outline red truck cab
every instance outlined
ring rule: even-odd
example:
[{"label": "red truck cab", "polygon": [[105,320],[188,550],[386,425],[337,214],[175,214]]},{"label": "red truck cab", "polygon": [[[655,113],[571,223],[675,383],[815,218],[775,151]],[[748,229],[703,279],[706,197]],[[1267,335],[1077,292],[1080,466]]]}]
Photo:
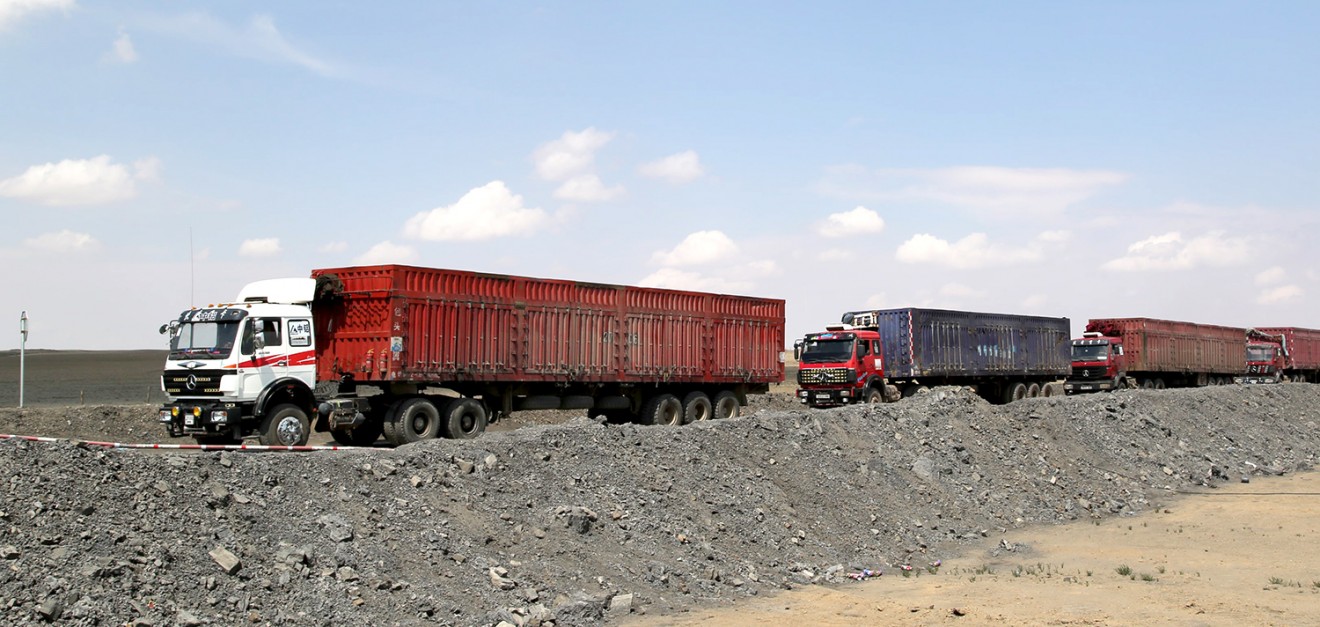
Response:
[{"label": "red truck cab", "polygon": [[827,327],[827,332],[809,334],[795,346],[799,364],[797,379],[799,386],[797,397],[803,403],[812,407],[830,407],[862,402],[877,403],[884,399],[884,366],[883,351],[879,333],[874,330],[839,325]]},{"label": "red truck cab", "polygon": [[1248,333],[1246,352],[1246,373],[1242,380],[1246,384],[1275,383],[1281,382],[1286,359],[1286,354],[1284,350],[1284,339],[1282,335],[1274,335],[1251,329]]},{"label": "red truck cab", "polygon": [[1099,333],[1087,332],[1083,337],[1072,340],[1071,374],[1065,383],[1065,393],[1069,394],[1115,390],[1124,387],[1123,343],[1121,337],[1107,337]]}]

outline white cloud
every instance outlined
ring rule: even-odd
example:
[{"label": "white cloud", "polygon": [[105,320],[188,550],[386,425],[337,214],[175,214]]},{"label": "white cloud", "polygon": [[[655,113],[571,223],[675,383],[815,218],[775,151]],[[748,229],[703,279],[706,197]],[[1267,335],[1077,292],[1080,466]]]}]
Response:
[{"label": "white cloud", "polygon": [[0,0],[0,30],[15,23],[25,15],[58,10],[66,14],[77,5],[74,0]]},{"label": "white cloud", "polygon": [[1108,261],[1101,266],[1105,269],[1124,272],[1186,270],[1202,267],[1223,267],[1242,264],[1250,260],[1251,246],[1246,238],[1226,236],[1223,231],[1214,231],[1186,241],[1178,231],[1153,236],[1129,245],[1125,256]]},{"label": "white cloud", "polygon": [[1039,234],[1036,239],[1039,241],[1049,243],[1065,243],[1069,241],[1072,236],[1070,232],[1066,230],[1056,230],[1054,231],[1047,231]]},{"label": "white cloud", "polygon": [[1281,283],[1286,279],[1286,271],[1281,266],[1275,266],[1258,273],[1255,277],[1255,283],[1262,286],[1267,285]]},{"label": "white cloud", "polygon": [[496,180],[468,192],[453,204],[417,214],[408,220],[405,226],[405,235],[410,238],[432,241],[473,241],[509,236],[527,235],[537,232],[551,221],[545,212],[539,208],[524,207],[522,196],[513,194],[502,181]]},{"label": "white cloud", "polygon": [[134,163],[135,174],[131,174],[128,166],[112,162],[108,155],[101,155],[90,159],[70,160],[31,166],[23,174],[0,182],[0,195],[52,206],[98,205],[129,199],[136,195],[135,180],[150,180],[156,177],[159,169],[159,160],[153,157]]},{"label": "white cloud", "polygon": [[554,192],[554,197],[563,200],[583,202],[601,202],[615,199],[624,195],[626,190],[621,186],[607,188],[595,174],[585,174],[570,179],[561,184],[559,188]]},{"label": "white cloud", "polygon": [[673,268],[662,268],[639,281],[638,285],[645,287],[724,293],[745,293],[751,291],[753,284],[749,282],[731,280]]},{"label": "white cloud", "polygon": [[817,259],[824,262],[842,261],[850,259],[854,257],[854,253],[849,250],[833,248],[824,250],[817,254]]},{"label": "white cloud", "polygon": [[833,238],[875,234],[882,232],[885,226],[884,220],[878,213],[863,206],[858,206],[852,210],[845,212],[830,214],[823,223],[817,225],[816,230],[821,236]]},{"label": "white cloud", "polygon": [[1273,304],[1286,302],[1295,300],[1301,297],[1304,292],[1300,287],[1293,285],[1284,285],[1268,289],[1260,293],[1257,299],[1258,304]]},{"label": "white cloud", "polygon": [[891,169],[869,170],[856,166],[844,166],[831,169],[818,187],[822,193],[836,197],[905,202],[930,202],[1007,215],[1030,215],[1053,214],[1094,195],[1105,188],[1125,182],[1129,177],[1125,173],[1103,170],[1076,170],[1061,168],[1012,168],[992,166],[963,166],[933,169]]},{"label": "white cloud", "polygon": [[970,298],[980,298],[985,296],[986,292],[982,290],[978,290],[969,286],[958,283],[949,283],[942,286],[939,290],[939,294],[946,297],[963,299]]},{"label": "white cloud", "polygon": [[106,59],[126,64],[135,63],[138,59],[138,55],[136,51],[131,38],[126,32],[120,31],[119,35],[113,43],[111,51],[106,55]]},{"label": "white cloud", "polygon": [[65,253],[87,252],[99,249],[100,243],[89,234],[74,232],[66,229],[58,232],[48,233],[24,240],[24,245],[29,248],[46,252]]},{"label": "white cloud", "polygon": [[240,246],[238,254],[244,257],[267,257],[275,255],[281,252],[281,246],[278,238],[246,239]]},{"label": "white cloud", "polygon": [[661,179],[678,184],[690,182],[704,175],[704,171],[698,155],[695,151],[690,150],[668,156],[661,159],[643,164],[638,169],[639,173],[649,178]]},{"label": "white cloud", "polygon": [[420,255],[410,246],[396,244],[386,241],[377,244],[355,259],[355,263],[368,265],[385,264],[405,264],[415,262]]},{"label": "white cloud", "polygon": [[273,63],[297,66],[322,76],[334,77],[342,73],[340,69],[289,41],[276,26],[273,18],[267,15],[255,15],[245,27],[237,27],[219,20],[205,13],[193,12],[184,15],[150,19],[142,22],[144,27],[188,41],[218,47],[235,56]]},{"label": "white cloud", "polygon": [[591,173],[594,167],[595,153],[612,139],[614,134],[596,130],[593,126],[579,132],[567,131],[558,139],[544,144],[535,151],[533,156],[536,173],[543,179],[553,181],[564,181],[583,174]]},{"label": "white cloud", "polygon": [[672,250],[655,252],[652,257],[652,263],[665,266],[687,266],[707,264],[727,259],[738,253],[738,246],[726,235],[720,231],[698,231],[689,235]]},{"label": "white cloud", "polygon": [[334,241],[332,242],[328,242],[322,245],[318,249],[319,252],[330,253],[340,253],[345,252],[348,248],[348,243],[344,241]]},{"label": "white cloud", "polygon": [[902,263],[940,265],[952,268],[967,269],[1011,265],[1039,261],[1043,255],[1037,247],[1011,248],[991,244],[985,233],[974,233],[952,243],[929,234],[916,234],[897,248],[895,258]]}]

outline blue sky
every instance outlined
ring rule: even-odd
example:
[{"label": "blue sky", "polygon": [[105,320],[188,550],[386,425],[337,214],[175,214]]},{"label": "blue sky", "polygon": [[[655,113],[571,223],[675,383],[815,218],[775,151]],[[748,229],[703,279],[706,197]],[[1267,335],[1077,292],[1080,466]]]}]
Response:
[{"label": "blue sky", "polygon": [[0,314],[14,320],[0,350],[19,347],[19,312],[30,316],[28,348],[109,349],[162,347],[156,328],[187,306],[232,299],[249,280],[306,275],[313,268],[392,262],[490,272],[785,298],[789,340],[859,308],[915,306],[1070,317],[1077,331],[1092,317],[1152,317],[1236,326],[1320,326],[1320,175],[1320,3],[1306,2],[776,2],[224,3],[0,0],[0,259],[11,268],[0,296]]}]

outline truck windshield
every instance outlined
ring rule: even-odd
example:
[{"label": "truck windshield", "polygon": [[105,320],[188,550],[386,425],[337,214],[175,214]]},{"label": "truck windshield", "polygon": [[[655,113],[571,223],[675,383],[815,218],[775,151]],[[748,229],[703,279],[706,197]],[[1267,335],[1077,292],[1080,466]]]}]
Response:
[{"label": "truck windshield", "polygon": [[1262,362],[1273,362],[1277,351],[1274,346],[1248,346],[1247,351],[1247,361],[1255,363]]},{"label": "truck windshield", "polygon": [[1109,344],[1090,344],[1086,345],[1072,345],[1072,361],[1076,362],[1081,361],[1107,361],[1109,350]]},{"label": "truck windshield", "polygon": [[831,340],[808,339],[804,344],[800,361],[804,363],[836,362],[847,361],[851,358],[853,349],[853,339]]},{"label": "truck windshield", "polygon": [[170,358],[175,359],[189,358],[204,359],[224,359],[232,353],[241,321],[227,321],[223,322],[185,322],[180,325],[176,334],[170,340]]}]

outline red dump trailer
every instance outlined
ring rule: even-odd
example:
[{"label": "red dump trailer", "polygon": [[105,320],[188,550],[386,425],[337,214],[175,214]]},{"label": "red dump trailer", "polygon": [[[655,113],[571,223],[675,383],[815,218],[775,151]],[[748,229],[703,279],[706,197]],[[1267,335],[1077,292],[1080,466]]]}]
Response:
[{"label": "red dump trailer", "polygon": [[1320,382],[1320,330],[1291,327],[1255,327],[1256,331],[1273,336],[1280,339],[1280,371],[1283,377],[1291,381]]},{"label": "red dump trailer", "polygon": [[1145,318],[1090,319],[1083,337],[1072,340],[1072,372],[1064,386],[1067,393],[1090,392],[1130,387],[1158,388],[1200,386],[1231,383],[1245,374],[1247,329]]},{"label": "red dump trailer", "polygon": [[235,302],[186,312],[166,326],[172,338],[163,384],[170,399],[160,414],[172,434],[222,443],[253,435],[270,444],[305,443],[309,430],[329,430],[339,442],[363,445],[383,436],[394,445],[441,436],[469,439],[481,433],[489,421],[523,409],[580,409],[615,421],[674,424],[736,415],[748,396],[783,380],[784,300],[392,265],[314,269],[309,279],[279,279],[249,284]]}]

